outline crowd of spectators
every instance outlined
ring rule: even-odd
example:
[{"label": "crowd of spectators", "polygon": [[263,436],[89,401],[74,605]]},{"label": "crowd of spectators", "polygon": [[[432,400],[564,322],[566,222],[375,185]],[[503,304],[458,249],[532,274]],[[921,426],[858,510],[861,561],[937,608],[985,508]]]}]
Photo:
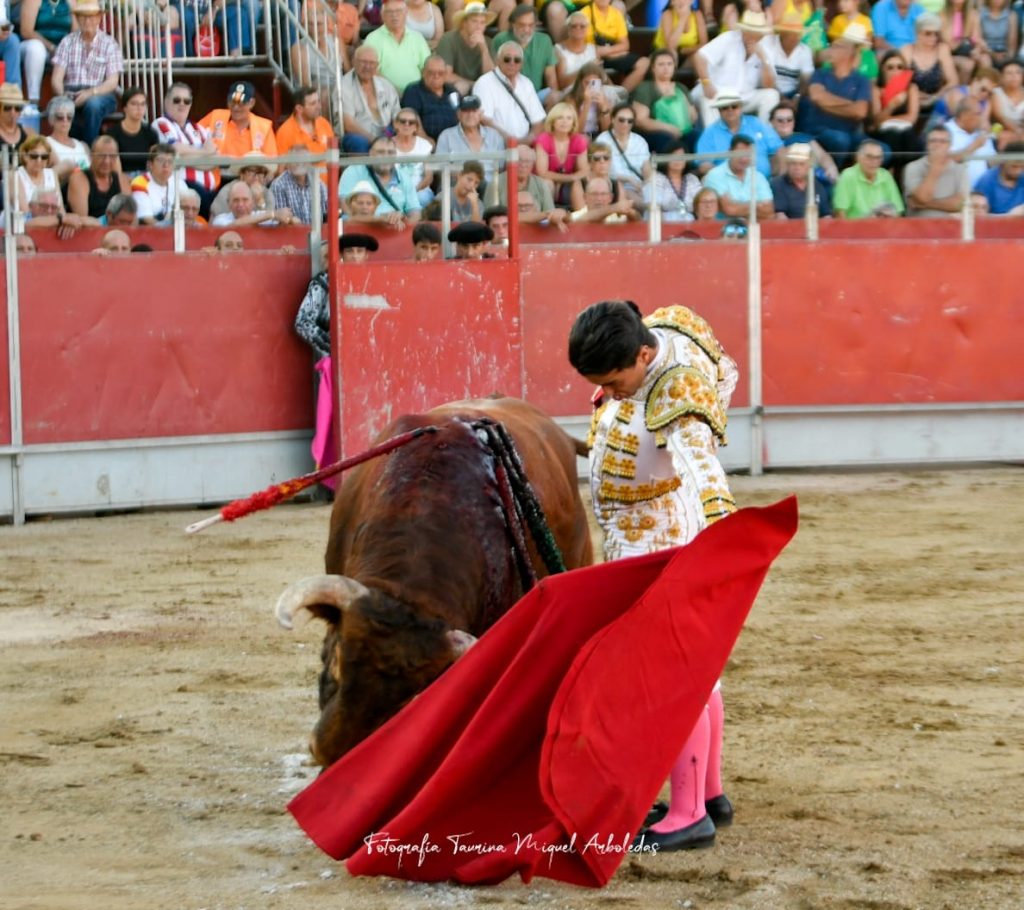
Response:
[{"label": "crowd of spectators", "polygon": [[[804,217],[811,182],[819,217],[954,217],[967,203],[993,215],[1024,213],[1024,164],[992,161],[994,155],[1024,153],[1024,63],[1019,55],[1019,14],[1004,0],[898,0],[774,3],[667,0],[648,56],[636,53],[622,0],[594,0],[570,13],[563,5],[449,0],[439,8],[426,0],[389,0],[357,6],[357,28],[341,2],[332,41],[345,34],[339,123],[324,117],[324,88],[300,87],[282,124],[257,115],[254,84],[243,79],[231,84],[224,107],[196,113],[190,84],[175,81],[160,100],[160,116],[147,122],[150,99],[137,87],[122,88],[122,50],[101,28],[102,11],[94,0],[22,0],[19,27],[0,21],[0,56],[7,72],[0,90],[0,148],[14,150],[18,164],[7,198],[25,224],[55,224],[64,233],[86,225],[170,225],[177,206],[189,227],[310,224],[317,195],[325,218],[327,192],[314,193],[317,171],[305,163],[275,168],[259,159],[293,151],[323,152],[337,133],[344,153],[382,155],[386,163],[344,167],[338,203],[346,221],[398,229],[446,216],[454,222],[483,223],[486,210],[515,204],[521,220],[565,231],[574,223],[622,223],[658,217],[667,222]],[[517,145],[520,162],[517,198],[509,201],[502,161],[473,158]],[[405,159],[436,154],[469,158],[451,168],[450,211],[442,212],[442,165]],[[47,65],[54,94],[45,111],[45,137],[31,129]],[[237,166],[220,170],[191,165],[189,159],[213,154],[239,159]],[[654,168],[651,155],[670,156]]]}]

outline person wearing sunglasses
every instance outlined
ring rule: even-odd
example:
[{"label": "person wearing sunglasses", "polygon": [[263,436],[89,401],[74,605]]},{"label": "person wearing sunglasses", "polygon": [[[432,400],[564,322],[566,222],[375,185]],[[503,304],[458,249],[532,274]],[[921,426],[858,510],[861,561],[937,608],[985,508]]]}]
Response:
[{"label": "person wearing sunglasses", "polygon": [[882,56],[877,81],[872,86],[870,134],[883,141],[897,155],[896,164],[900,165],[921,154],[922,144],[915,127],[920,113],[920,90],[912,80],[912,74],[899,51],[886,51]]},{"label": "person wearing sunglasses", "polygon": [[[29,204],[35,190],[54,190],[60,198],[60,185],[58,176],[51,165],[52,153],[47,138],[37,135],[26,140],[19,149],[20,166],[16,169],[17,209],[27,213]],[[62,198],[58,207],[59,212],[65,212]]]},{"label": "person wearing sunglasses", "polygon": [[649,180],[651,172],[650,149],[646,140],[634,131],[636,119],[634,108],[629,104],[619,104],[613,108],[611,116],[611,128],[598,136],[596,141],[611,149],[612,154],[611,167],[611,175],[613,179],[622,183],[627,195],[638,207],[642,205],[642,196],[644,184]]},{"label": "person wearing sunglasses", "polygon": [[483,123],[496,129],[507,141],[514,140],[526,144],[532,144],[544,127],[545,111],[533,83],[522,73],[524,54],[522,47],[515,41],[506,41],[496,52],[496,68],[482,75],[474,85],[473,92],[480,99],[483,113]]},{"label": "person wearing sunglasses", "polygon": [[[201,155],[217,154],[217,148],[208,129],[190,120],[193,98],[192,89],[184,82],[174,82],[168,87],[163,99],[163,115],[154,120],[151,126],[157,142],[174,146],[176,156],[186,160]],[[207,170],[186,166],[183,172],[187,185],[198,192],[202,200],[203,216],[207,216],[219,182],[219,173],[216,169]]]},{"label": "person wearing sunglasses", "polygon": [[556,68],[558,61],[552,40],[546,33],[537,31],[537,13],[532,4],[520,3],[512,12],[509,18],[509,29],[498,33],[493,40],[492,46],[495,57],[500,47],[507,41],[515,41],[520,47],[524,56],[521,72],[533,85],[543,103],[547,104],[549,94],[558,92],[558,83]]},{"label": "person wearing sunglasses", "polygon": [[[395,117],[393,125],[396,154],[399,159],[415,156],[431,155],[435,144],[424,136],[421,122],[416,111],[411,108],[402,108]],[[405,172],[408,179],[415,186],[421,206],[425,207],[433,201],[434,195],[432,187],[435,171],[424,162],[401,162],[396,166]]]},{"label": "person wearing sunglasses", "polygon": [[941,96],[960,82],[950,48],[941,38],[941,20],[935,14],[925,13],[915,19],[915,40],[899,50],[913,74],[912,79],[920,91],[920,103],[923,111],[931,111]]},{"label": "person wearing sunglasses", "polygon": [[17,150],[31,134],[18,120],[26,104],[20,88],[16,85],[4,82],[0,87],[0,153],[8,148]]},{"label": "person wearing sunglasses", "polygon": [[50,125],[49,145],[53,154],[54,166],[58,178],[63,184],[75,169],[88,168],[90,159],[90,149],[85,143],[71,135],[75,112],[74,102],[70,98],[63,96],[57,96],[52,99],[47,107],[47,120]]}]

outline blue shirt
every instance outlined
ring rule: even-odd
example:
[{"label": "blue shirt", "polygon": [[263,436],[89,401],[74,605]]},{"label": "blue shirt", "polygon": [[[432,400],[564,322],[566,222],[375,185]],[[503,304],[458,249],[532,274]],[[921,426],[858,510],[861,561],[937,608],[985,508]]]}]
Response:
[{"label": "blue shirt", "polygon": [[[771,183],[774,200],[774,206],[776,213],[785,213],[789,219],[802,219],[806,212],[806,190],[800,190],[792,183],[787,175],[783,174],[774,178]],[[815,196],[819,217],[825,217],[831,215],[831,189],[829,184],[822,182],[815,177]]]},{"label": "blue shirt", "polygon": [[[842,78],[838,77],[833,69],[816,69],[810,80],[810,85],[820,84],[828,92],[851,102],[866,101],[870,109],[871,95],[871,86],[869,80],[856,70]],[[824,130],[836,130],[853,134],[862,131],[863,121],[857,121],[828,113],[810,102],[802,125],[816,137]]]},{"label": "blue shirt", "polygon": [[[390,181],[382,184],[394,203],[394,207],[382,196],[375,215],[386,215],[397,210],[404,214],[421,210],[416,188],[401,169],[393,166]],[[380,195],[366,165],[353,165],[346,168],[342,175],[339,188],[339,197],[346,198],[359,181],[367,181],[373,186],[376,195]]]},{"label": "blue shirt", "polygon": [[913,43],[916,37],[914,24],[917,18],[926,11],[918,3],[911,3],[904,18],[896,8],[895,0],[880,0],[871,10],[871,17],[874,34],[896,48]]},{"label": "blue shirt", "polygon": [[972,189],[972,193],[984,196],[988,201],[990,213],[998,215],[1006,214],[1016,206],[1024,204],[1024,174],[1020,177],[1014,187],[1008,187],[999,180],[999,173],[1000,167],[996,166],[987,170],[983,176],[979,178]]},{"label": "blue shirt", "polygon": [[[768,179],[771,175],[771,156],[784,144],[773,127],[761,121],[753,115],[742,114],[737,133],[732,133],[724,121],[720,119],[703,130],[698,140],[696,148],[697,153],[727,152],[734,135],[741,134],[753,140],[756,151],[756,169]],[[724,159],[713,160],[714,165],[720,164]]]},{"label": "blue shirt", "polygon": [[[750,180],[749,173],[745,173],[743,178],[739,178],[730,168],[727,161],[711,169],[704,178],[703,185],[716,191],[719,196],[728,195],[733,202],[741,202],[750,203]],[[760,202],[772,200],[773,196],[768,180],[759,172],[754,170],[754,188],[756,201]]]}]

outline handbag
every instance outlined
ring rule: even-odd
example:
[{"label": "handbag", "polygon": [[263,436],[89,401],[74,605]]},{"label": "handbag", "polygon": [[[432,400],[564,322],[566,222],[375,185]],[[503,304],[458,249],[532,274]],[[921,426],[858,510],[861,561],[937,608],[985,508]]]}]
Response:
[{"label": "handbag", "polygon": [[221,40],[219,32],[208,20],[197,30],[195,41],[195,52],[198,57],[219,57],[221,52]]}]

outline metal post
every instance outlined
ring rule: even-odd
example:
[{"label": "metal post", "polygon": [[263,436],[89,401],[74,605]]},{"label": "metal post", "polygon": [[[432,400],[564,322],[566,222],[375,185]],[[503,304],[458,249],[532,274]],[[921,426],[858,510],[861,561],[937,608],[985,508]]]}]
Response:
[{"label": "metal post", "polygon": [[964,198],[961,211],[961,239],[964,241],[973,241],[975,238],[975,226],[974,209],[971,202],[970,185],[970,181],[968,175],[968,162],[964,161],[964,173],[963,188]]},{"label": "metal post", "polygon": [[[518,211],[518,146],[513,140],[509,149],[510,154],[506,169],[507,206],[509,222],[509,234],[508,257],[513,260],[519,257],[520,229],[520,223]],[[496,174],[495,180],[501,179],[500,175]]]},{"label": "metal post", "polygon": [[649,224],[648,229],[648,242],[653,243],[660,243],[662,239],[662,213],[657,194],[656,184],[657,166],[653,165],[651,169],[648,185],[650,189],[651,201],[648,211]]},{"label": "metal post", "polygon": [[323,258],[321,250],[321,240],[323,235],[322,194],[323,189],[320,174],[320,168],[311,166],[307,179],[311,181],[311,225],[308,237],[308,250],[311,261],[311,276],[318,274],[323,268]]},{"label": "metal post", "polygon": [[7,320],[9,375],[9,396],[11,445],[15,450],[12,465],[11,492],[13,521],[16,526],[25,522],[22,469],[23,461],[23,437],[20,350],[20,335],[18,265],[14,227],[15,197],[15,171],[12,161],[14,149],[8,146],[0,164],[4,172],[4,240],[6,260],[5,264],[7,297]]},{"label": "metal post", "polygon": [[805,204],[805,233],[807,241],[816,242],[819,238],[819,213],[816,201],[815,182],[816,178],[815,172],[813,155],[808,175],[806,203]]},{"label": "metal post", "polygon": [[747,243],[748,263],[748,347],[750,408],[752,412],[750,434],[750,472],[752,476],[760,476],[763,472],[763,387],[762,364],[761,253],[760,224],[752,220],[748,227]]},{"label": "metal post", "polygon": [[451,228],[451,182],[450,178],[451,166],[449,162],[445,161],[442,166],[441,185],[442,248],[445,259],[452,257],[452,246],[448,238],[448,234]]},{"label": "metal post", "polygon": [[331,351],[331,367],[334,401],[333,428],[339,458],[345,455],[342,433],[342,416],[343,394],[341,351],[342,345],[339,260],[340,217],[339,190],[340,167],[339,144],[337,138],[331,138],[328,147],[328,237],[327,264],[330,319]]}]

